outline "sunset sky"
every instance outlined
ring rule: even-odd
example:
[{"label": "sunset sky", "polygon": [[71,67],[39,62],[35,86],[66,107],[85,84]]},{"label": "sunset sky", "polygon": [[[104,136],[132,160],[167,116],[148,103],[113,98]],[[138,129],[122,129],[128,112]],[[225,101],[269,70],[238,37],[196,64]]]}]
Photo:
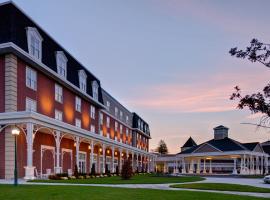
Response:
[{"label": "sunset sky", "polygon": [[103,87],[130,110],[136,112],[149,122],[152,138],[149,149],[155,148],[160,139],[164,139],[168,146],[170,153],[176,153],[190,135],[199,143],[213,138],[213,127],[221,124],[230,128],[229,137],[243,142],[256,141],[264,141],[270,139],[270,130],[261,129],[257,130],[254,126],[245,125],[241,122],[257,122],[260,116],[252,115],[248,110],[235,110],[237,102],[228,100],[234,86],[238,85],[243,89],[243,93],[255,92],[263,88],[269,81],[270,70],[259,64],[231,57],[228,52],[230,48],[237,46],[243,49],[253,37],[270,44],[269,12],[270,2],[261,0],[256,1],[214,0],[210,1],[202,0],[198,1],[164,0],[50,0],[43,1],[30,0],[15,0],[14,2],[21,8],[86,67],[100,79]]}]

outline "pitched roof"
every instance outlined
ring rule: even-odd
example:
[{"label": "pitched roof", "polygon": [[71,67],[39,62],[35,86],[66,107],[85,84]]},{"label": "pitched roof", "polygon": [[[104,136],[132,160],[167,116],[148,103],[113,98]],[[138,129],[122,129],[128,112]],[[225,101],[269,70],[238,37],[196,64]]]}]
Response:
[{"label": "pitched roof", "polygon": [[255,147],[259,144],[258,142],[254,142],[252,143],[243,143],[242,145],[246,147],[248,150],[253,151]]},{"label": "pitched roof", "polygon": [[262,147],[265,153],[269,154],[270,156],[270,145],[263,145]]},{"label": "pitched roof", "polygon": [[190,137],[185,143],[182,147],[190,147],[197,146],[196,142],[194,141],[192,137]]}]

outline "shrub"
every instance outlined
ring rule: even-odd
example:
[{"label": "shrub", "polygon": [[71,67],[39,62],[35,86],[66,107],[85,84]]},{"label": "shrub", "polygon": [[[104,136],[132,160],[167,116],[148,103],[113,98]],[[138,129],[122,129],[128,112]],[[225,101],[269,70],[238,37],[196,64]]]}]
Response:
[{"label": "shrub", "polygon": [[126,159],[124,162],[123,166],[122,167],[121,175],[122,179],[127,180],[131,178],[133,173],[132,172],[132,168],[130,159]]},{"label": "shrub", "polygon": [[76,165],[75,164],[74,175],[77,179],[79,175],[78,170],[78,166]]},{"label": "shrub", "polygon": [[59,176],[57,177],[68,177],[68,173],[59,173],[55,175]]},{"label": "shrub", "polygon": [[56,175],[50,175],[49,174],[48,179],[53,180],[60,180],[60,177]]},{"label": "shrub", "polygon": [[95,164],[92,164],[91,170],[91,174],[92,176],[96,175],[95,166]]}]

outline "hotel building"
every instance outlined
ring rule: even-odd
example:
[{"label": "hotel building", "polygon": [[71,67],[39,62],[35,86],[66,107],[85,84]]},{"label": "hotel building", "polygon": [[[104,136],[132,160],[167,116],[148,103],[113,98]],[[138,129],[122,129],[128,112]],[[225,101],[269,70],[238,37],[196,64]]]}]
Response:
[{"label": "hotel building", "polygon": [[0,4],[0,178],[4,179],[13,178],[15,154],[15,137],[10,133],[15,129],[20,131],[17,140],[18,175],[27,179],[33,179],[38,175],[46,175],[65,172],[72,174],[76,164],[80,173],[90,173],[94,166],[96,173],[115,172],[117,168],[120,172],[124,159],[131,159],[134,170],[151,172],[154,168],[153,161],[154,155],[149,152],[149,146],[150,132],[148,123],[137,114],[129,111],[106,91],[101,86],[100,80],[70,54],[38,25],[12,2]]}]

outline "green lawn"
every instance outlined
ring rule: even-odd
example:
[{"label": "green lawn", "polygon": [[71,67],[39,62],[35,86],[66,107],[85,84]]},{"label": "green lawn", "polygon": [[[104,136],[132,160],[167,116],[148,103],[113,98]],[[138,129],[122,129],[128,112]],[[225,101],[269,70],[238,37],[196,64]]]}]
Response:
[{"label": "green lawn", "polygon": [[253,197],[241,196],[222,194],[201,192],[179,191],[166,191],[162,190],[140,189],[115,188],[101,187],[75,186],[52,186],[24,185],[20,185],[16,187],[9,185],[0,185],[0,199],[11,200],[62,200],[60,199],[69,200],[117,200],[121,199],[132,200],[194,200],[256,200],[261,200],[264,198],[257,198]]},{"label": "green lawn", "polygon": [[268,188],[262,188],[245,185],[232,184],[216,183],[193,183],[189,184],[182,184],[172,185],[169,187],[177,188],[194,189],[207,190],[211,190],[228,191],[232,191],[247,192],[251,192],[266,193],[270,193],[270,189]]},{"label": "green lawn", "polygon": [[88,179],[58,180],[33,180],[33,182],[37,182],[64,183],[70,183],[91,184],[152,184],[171,183],[175,183],[192,182],[204,180],[204,178],[196,176],[187,176],[179,177],[161,176],[151,175],[147,174],[149,175],[138,175],[134,176],[129,180],[122,180],[121,177],[117,176],[112,177],[94,178]]}]

